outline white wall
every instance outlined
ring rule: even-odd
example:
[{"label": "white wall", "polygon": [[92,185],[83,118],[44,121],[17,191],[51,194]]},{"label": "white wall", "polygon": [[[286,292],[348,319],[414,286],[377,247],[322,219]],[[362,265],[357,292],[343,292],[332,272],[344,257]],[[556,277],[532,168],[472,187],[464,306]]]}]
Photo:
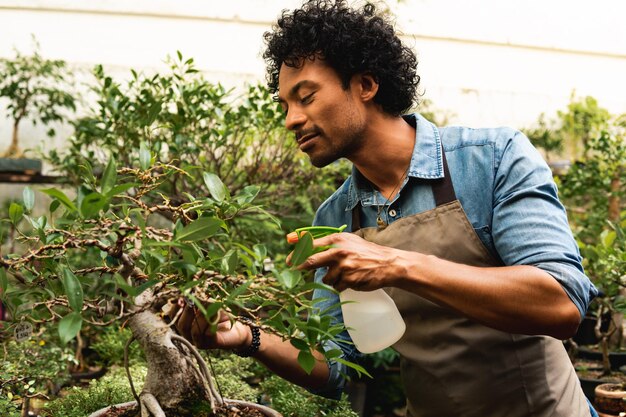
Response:
[{"label": "white wall", "polygon": [[[542,111],[550,115],[566,105],[573,89],[580,95],[592,95],[614,113],[626,112],[626,26],[623,22],[626,7],[621,0],[408,0],[392,1],[388,2],[406,42],[417,51],[424,98],[434,101],[435,107],[456,114],[452,122],[476,126],[496,125],[529,126]],[[10,57],[14,47],[27,52],[31,46],[31,34],[38,38],[44,57],[66,60],[75,67],[87,70],[100,62],[115,75],[124,76],[131,69],[162,69],[165,56],[179,50],[186,56],[193,57],[208,78],[231,86],[264,78],[264,65],[260,56],[263,48],[262,36],[283,8],[294,8],[301,2],[290,0],[0,0],[0,57]],[[39,133],[25,124],[23,128],[24,147],[42,145]],[[0,118],[0,153],[9,144],[10,123]],[[42,141],[47,148],[61,146],[64,138]]]}]

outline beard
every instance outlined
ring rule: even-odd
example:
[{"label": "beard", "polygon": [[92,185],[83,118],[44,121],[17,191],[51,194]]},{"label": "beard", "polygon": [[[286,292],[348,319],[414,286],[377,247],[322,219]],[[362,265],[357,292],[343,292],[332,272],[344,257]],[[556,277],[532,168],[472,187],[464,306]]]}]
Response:
[{"label": "beard", "polygon": [[341,129],[331,138],[325,134],[323,130],[316,127],[316,131],[319,132],[317,142],[310,151],[307,151],[311,164],[317,168],[322,168],[342,158],[351,159],[351,156],[358,151],[363,142],[362,139],[364,135],[365,128],[364,124],[356,123],[356,120],[351,118],[345,127]]}]

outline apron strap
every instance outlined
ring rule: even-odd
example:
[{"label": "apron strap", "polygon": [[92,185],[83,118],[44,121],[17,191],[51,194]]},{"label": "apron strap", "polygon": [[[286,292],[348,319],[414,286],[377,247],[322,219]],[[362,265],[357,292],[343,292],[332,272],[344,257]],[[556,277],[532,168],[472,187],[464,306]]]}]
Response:
[{"label": "apron strap", "polygon": [[440,206],[455,201],[456,197],[447,163],[445,152],[444,152],[442,148],[442,158],[444,173],[444,177],[439,179],[434,180],[430,180],[432,189],[436,204],[436,206]]},{"label": "apron strap", "polygon": [[[442,160],[444,172],[444,177],[439,179],[431,180],[423,180],[431,185],[436,205],[437,206],[445,205],[456,200],[456,197],[449,170],[445,153],[442,146]],[[360,200],[352,210],[352,223],[351,231],[355,232],[361,228],[361,203]]]}]

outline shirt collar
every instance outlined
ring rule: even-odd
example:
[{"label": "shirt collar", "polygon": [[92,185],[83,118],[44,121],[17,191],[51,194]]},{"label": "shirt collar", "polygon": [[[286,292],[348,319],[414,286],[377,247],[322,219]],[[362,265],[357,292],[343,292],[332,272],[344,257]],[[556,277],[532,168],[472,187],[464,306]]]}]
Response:
[{"label": "shirt collar", "polygon": [[[435,179],[444,177],[441,141],[439,131],[436,126],[417,113],[405,115],[402,117],[416,129],[416,139],[408,171],[408,177],[424,179]],[[374,192],[368,180],[353,166],[346,207],[346,211],[351,211],[360,201],[363,206],[374,204]]]}]

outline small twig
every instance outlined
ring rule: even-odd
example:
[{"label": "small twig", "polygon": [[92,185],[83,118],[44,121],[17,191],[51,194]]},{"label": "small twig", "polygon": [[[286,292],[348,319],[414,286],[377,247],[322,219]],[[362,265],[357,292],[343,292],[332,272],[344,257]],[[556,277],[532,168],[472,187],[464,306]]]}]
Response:
[{"label": "small twig", "polygon": [[124,365],[129,382],[132,393],[134,397],[138,404],[140,404],[140,399],[135,390],[132,378],[129,367],[129,360],[128,356],[129,348],[130,344],[136,339],[133,335],[126,343],[124,349]]}]

